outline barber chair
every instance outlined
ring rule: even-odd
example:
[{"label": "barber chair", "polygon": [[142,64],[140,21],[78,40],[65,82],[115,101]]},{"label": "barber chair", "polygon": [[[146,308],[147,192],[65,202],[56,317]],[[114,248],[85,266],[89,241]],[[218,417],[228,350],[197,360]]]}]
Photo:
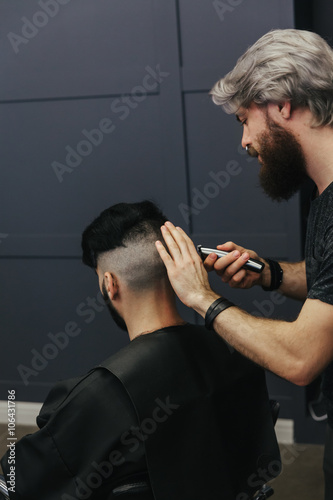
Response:
[{"label": "barber chair", "polygon": [[0,500],[9,500],[8,492],[6,483],[4,477],[5,476],[0,475]]},{"label": "barber chair", "polygon": [[[268,485],[264,485],[256,494],[253,499],[254,500],[265,500],[272,496],[274,493],[274,491],[272,487]],[[275,425],[277,420],[280,408],[280,404],[276,401],[274,400],[270,400],[270,404],[272,415],[274,425]]]},{"label": "barber chair", "polygon": [[[255,496],[253,500],[266,500],[274,494],[274,490],[269,486],[265,485],[261,489]],[[146,500],[147,496],[145,495],[149,495],[152,493],[149,491],[143,490],[142,486],[137,490],[133,490],[129,492],[123,493],[126,495],[130,494],[131,498],[133,493],[135,495],[135,499],[138,500],[143,499],[141,500]],[[3,476],[0,476],[0,500],[9,500],[8,492],[6,484]],[[119,492],[118,494],[119,498],[124,500],[124,496]]]},{"label": "barber chair", "polygon": [[[274,494],[274,490],[270,486],[266,485],[261,488],[261,489],[255,496],[253,500],[266,500]],[[4,480],[3,476],[0,476],[0,500],[10,500],[8,494],[7,486]],[[128,492],[123,492],[127,495],[130,494],[131,498],[134,493],[136,500],[140,500],[142,497],[142,500],[146,500],[147,496],[151,494],[148,490],[147,493],[140,488],[140,490]],[[119,498],[124,500],[124,496],[119,493]]]}]

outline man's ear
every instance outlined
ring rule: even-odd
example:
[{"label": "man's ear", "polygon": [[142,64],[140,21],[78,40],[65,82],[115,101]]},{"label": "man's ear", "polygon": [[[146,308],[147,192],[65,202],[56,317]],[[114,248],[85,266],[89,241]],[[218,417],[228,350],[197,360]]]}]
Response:
[{"label": "man's ear", "polygon": [[284,101],[284,102],[279,104],[279,108],[282,118],[287,120],[291,118],[292,111],[291,106],[291,102],[289,101]]},{"label": "man's ear", "polygon": [[283,101],[278,104],[274,104],[272,103],[268,104],[268,109],[270,117],[276,122],[288,120],[291,118],[292,110],[291,102],[289,101]]},{"label": "man's ear", "polygon": [[119,292],[119,286],[117,278],[114,274],[109,272],[105,272],[103,277],[106,290],[111,300],[115,300]]}]

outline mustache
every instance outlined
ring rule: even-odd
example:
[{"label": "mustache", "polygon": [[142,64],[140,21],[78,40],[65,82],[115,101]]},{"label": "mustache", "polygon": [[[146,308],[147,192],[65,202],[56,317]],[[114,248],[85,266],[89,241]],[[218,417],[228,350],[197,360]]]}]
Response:
[{"label": "mustache", "polygon": [[257,158],[259,155],[258,151],[252,146],[247,146],[246,149],[247,152],[250,157]]}]

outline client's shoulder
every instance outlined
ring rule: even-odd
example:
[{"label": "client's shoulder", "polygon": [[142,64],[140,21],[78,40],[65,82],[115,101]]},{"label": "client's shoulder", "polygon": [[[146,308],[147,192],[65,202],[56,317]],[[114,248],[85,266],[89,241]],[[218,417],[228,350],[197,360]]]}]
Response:
[{"label": "client's shoulder", "polygon": [[225,371],[239,365],[253,364],[236,351],[219,336],[215,331],[207,330],[204,326],[188,324],[164,328],[151,333],[138,336],[122,349],[103,363],[103,366],[108,366],[110,370],[123,376],[127,373],[138,373],[160,371],[166,368],[169,372],[172,366],[177,372],[177,366],[183,370],[195,365],[204,365],[211,370],[217,369]]}]

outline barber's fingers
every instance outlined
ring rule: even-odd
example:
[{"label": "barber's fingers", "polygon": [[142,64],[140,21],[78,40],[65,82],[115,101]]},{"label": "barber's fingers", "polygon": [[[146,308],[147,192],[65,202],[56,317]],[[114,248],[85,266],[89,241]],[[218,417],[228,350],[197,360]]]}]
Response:
[{"label": "barber's fingers", "polygon": [[229,241],[222,244],[218,245],[217,244],[217,249],[222,250],[229,252],[233,251],[234,250],[244,251],[245,249],[231,241]]},{"label": "barber's fingers", "polygon": [[250,257],[247,251],[240,255],[239,251],[235,251],[217,260],[215,264],[214,268],[217,274],[223,277],[223,282],[228,282],[235,274],[241,270],[246,263]]},{"label": "barber's fingers", "polygon": [[231,241],[230,241],[220,245],[217,245],[217,249],[226,251],[230,253],[231,252],[237,251],[241,254],[243,254],[247,252],[251,258],[258,259],[260,260],[260,258],[256,252],[252,250],[247,249],[239,245],[238,245]]},{"label": "barber's fingers", "polygon": [[186,242],[187,244],[187,248],[191,257],[196,259],[195,260],[201,265],[202,261],[201,256],[199,256],[197,249],[193,241],[181,227],[177,226],[177,228],[176,228],[182,236]]},{"label": "barber's fingers", "polygon": [[204,261],[204,266],[207,272],[210,272],[214,270],[214,265],[218,259],[217,255],[213,253],[212,253],[208,255]]},{"label": "barber's fingers", "polygon": [[[183,237],[187,244],[189,252],[192,258],[195,258],[197,262],[201,263],[202,260],[198,253],[198,252],[193,242],[189,236],[187,235],[183,229],[177,226],[177,228],[176,228]],[[214,265],[217,261],[218,259],[217,255],[212,252],[212,253],[207,256],[204,262],[204,267],[207,272],[214,270]]]},{"label": "barber's fingers", "polygon": [[173,233],[171,231],[165,224],[161,228],[161,233],[162,231],[163,238],[171,256],[173,259],[177,259],[182,258],[182,254],[180,245],[179,244],[176,240]]},{"label": "barber's fingers", "polygon": [[214,269],[224,283],[228,283],[231,288],[250,288],[257,282],[259,277],[258,273],[244,269],[243,267],[250,258],[260,259],[254,251],[246,249],[232,242],[228,242],[217,247],[220,249],[229,252],[228,255],[219,259],[215,262]]},{"label": "barber's fingers", "polygon": [[[204,267],[205,273],[214,269],[214,264],[217,259],[217,254],[210,254],[206,259],[202,267],[202,261],[193,242],[183,229],[179,227],[175,227],[171,222],[167,221],[164,226],[161,227],[162,234],[171,256],[175,264],[186,263],[190,265],[194,265],[201,274]],[[163,252],[159,251],[162,258],[164,257],[165,264],[167,264],[168,260]]]},{"label": "barber's fingers", "polygon": [[167,269],[170,269],[173,265],[174,267],[174,262],[172,258],[166,250],[164,246],[161,241],[156,241],[155,244],[157,250],[159,254]]},{"label": "barber's fingers", "polygon": [[[163,236],[165,240],[167,236],[166,244],[167,243],[170,251],[177,249],[180,253],[183,258],[189,257],[193,259],[194,258],[200,262],[200,258],[192,241],[182,228],[176,227],[168,220],[162,228]],[[173,241],[169,238],[168,233],[172,236]]]},{"label": "barber's fingers", "polygon": [[226,275],[222,276],[221,278],[223,282],[228,283],[231,288],[247,288],[248,286],[248,274],[246,270],[244,269],[240,269],[239,271],[234,274],[232,274],[230,278]]},{"label": "barber's fingers", "polygon": [[203,294],[207,294],[211,297],[214,296],[209,284],[207,272],[205,270],[201,259],[196,250],[192,240],[188,237],[184,231],[170,223],[166,223],[160,228],[166,245],[170,253],[169,255],[160,241],[156,241],[156,247],[166,267],[170,282],[175,292],[183,303],[189,307],[199,307],[202,301]]}]

